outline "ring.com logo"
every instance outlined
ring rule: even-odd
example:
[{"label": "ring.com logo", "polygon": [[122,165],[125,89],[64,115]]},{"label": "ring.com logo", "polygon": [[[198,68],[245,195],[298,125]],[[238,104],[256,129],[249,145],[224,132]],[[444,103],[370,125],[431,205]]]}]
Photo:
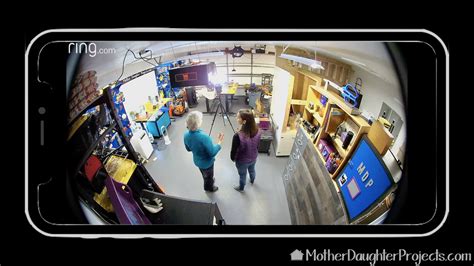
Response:
[{"label": "ring.com logo", "polygon": [[115,54],[117,49],[113,48],[99,48],[97,51],[97,47],[96,43],[92,42],[87,42],[89,43],[83,42],[70,42],[68,46],[68,52],[69,54],[74,53],[80,54],[84,53],[89,55],[90,57],[94,57],[98,54]]}]

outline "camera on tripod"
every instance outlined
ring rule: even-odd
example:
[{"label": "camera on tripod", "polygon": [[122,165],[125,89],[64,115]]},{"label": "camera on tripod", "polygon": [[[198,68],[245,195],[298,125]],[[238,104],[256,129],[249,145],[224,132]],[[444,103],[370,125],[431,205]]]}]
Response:
[{"label": "camera on tripod", "polygon": [[216,93],[216,98],[218,102],[217,106],[214,112],[214,116],[212,121],[210,130],[209,135],[211,135],[211,134],[216,117],[220,109],[220,113],[222,116],[224,127],[226,123],[225,120],[226,117],[228,121],[234,133],[235,133],[235,131],[232,124],[229,116],[223,105],[221,100],[222,86],[223,85],[217,84],[213,86]]},{"label": "camera on tripod", "polygon": [[222,92],[222,85],[218,84],[214,86],[216,93],[216,94],[220,96]]}]

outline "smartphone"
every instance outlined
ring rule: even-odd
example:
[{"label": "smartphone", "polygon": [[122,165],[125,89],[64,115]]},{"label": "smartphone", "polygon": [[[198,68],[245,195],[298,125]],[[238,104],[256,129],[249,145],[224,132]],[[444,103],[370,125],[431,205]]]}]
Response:
[{"label": "smartphone", "polygon": [[[445,162],[429,143],[445,146],[447,140],[440,135],[447,118],[433,115],[446,113],[445,95],[448,89],[448,52],[444,43],[436,34],[423,30],[309,30],[142,29],[59,29],[42,32],[30,41],[25,51],[25,108],[26,130],[25,212],[30,225],[42,234],[50,236],[119,236],[204,235],[215,237],[243,234],[265,236],[279,235],[342,236],[412,236],[434,233],[446,218],[448,177],[442,170]],[[228,158],[234,133],[229,126],[237,123],[238,106],[270,117],[272,133],[260,140],[256,162],[257,176],[253,185],[246,179],[244,194],[232,189],[232,183],[239,183],[238,170]],[[209,182],[185,148],[182,138],[186,130],[187,116],[193,109],[204,113],[202,131],[215,126],[226,136],[213,167],[219,189],[211,194],[201,188]],[[363,161],[374,183],[366,189],[358,176],[349,176],[350,162]],[[345,150],[339,140],[332,137],[335,130],[343,121],[355,135]],[[236,92],[217,95],[226,105],[219,112],[205,95],[224,85]],[[142,203],[143,195],[161,198],[163,210],[157,213],[147,212]],[[326,160],[318,148],[324,143],[325,150],[331,150],[340,160],[331,173],[325,168]],[[396,135],[372,129],[373,118],[389,123]],[[355,88],[360,96],[357,103],[344,101],[345,87]],[[254,106],[248,106],[249,88],[262,91]],[[357,197],[347,198],[344,191],[349,183],[360,188]],[[440,163],[440,168],[428,168],[416,162],[419,157]],[[314,140],[309,137],[308,127],[321,128]],[[431,123],[417,124],[418,109]],[[290,121],[290,116],[301,115],[304,127]],[[151,138],[134,139],[134,132],[145,132]],[[384,205],[385,197],[396,197],[391,206]],[[296,134],[306,140],[293,145]],[[350,206],[364,206],[354,213],[350,213]],[[363,153],[357,152],[365,141],[368,146]],[[296,160],[289,157],[296,148],[299,155]],[[330,112],[332,107],[340,111],[337,115]],[[373,224],[378,226],[358,226],[362,224]],[[407,154],[401,159],[395,154]],[[320,111],[315,113],[313,103]]]}]

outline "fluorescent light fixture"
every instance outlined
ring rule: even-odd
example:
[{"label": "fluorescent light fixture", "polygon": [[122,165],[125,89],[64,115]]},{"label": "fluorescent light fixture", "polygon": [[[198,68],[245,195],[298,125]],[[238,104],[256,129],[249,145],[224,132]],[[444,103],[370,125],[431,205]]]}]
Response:
[{"label": "fluorescent light fixture", "polygon": [[198,59],[205,59],[209,57],[225,56],[224,55],[226,54],[223,52],[210,52],[208,53],[202,53],[189,55],[178,58],[177,60]]},{"label": "fluorescent light fixture", "polygon": [[307,65],[313,68],[317,68],[325,70],[324,69],[324,67],[322,66],[320,61],[316,61],[316,60],[303,57],[286,54],[281,53],[280,58],[282,58],[290,60]]},{"label": "fluorescent light fixture", "polygon": [[366,64],[353,60],[345,57],[341,57],[341,59],[354,63],[362,66],[366,66]]}]

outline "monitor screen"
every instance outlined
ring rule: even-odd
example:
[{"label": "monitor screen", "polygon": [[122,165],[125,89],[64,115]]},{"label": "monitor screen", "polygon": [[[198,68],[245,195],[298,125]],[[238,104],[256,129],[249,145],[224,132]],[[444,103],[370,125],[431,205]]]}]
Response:
[{"label": "monitor screen", "polygon": [[196,65],[194,66],[182,67],[169,70],[170,82],[171,87],[174,88],[194,86],[206,86],[209,84],[209,80],[208,73],[209,75],[208,65]]},{"label": "monitor screen", "polygon": [[355,220],[368,211],[385,197],[394,185],[393,179],[385,164],[366,136],[364,136],[360,141],[355,151],[344,168],[338,176],[336,180],[341,192],[341,194],[350,223]]}]

